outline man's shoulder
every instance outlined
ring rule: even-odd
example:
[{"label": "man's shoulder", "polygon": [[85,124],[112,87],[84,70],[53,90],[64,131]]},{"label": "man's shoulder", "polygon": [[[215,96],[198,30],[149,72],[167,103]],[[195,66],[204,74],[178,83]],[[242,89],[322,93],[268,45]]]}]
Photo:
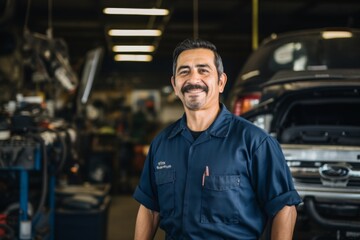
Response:
[{"label": "man's shoulder", "polygon": [[263,129],[246,119],[240,116],[233,115],[232,121],[234,126],[240,126],[241,128],[248,129],[256,131],[264,131]]},{"label": "man's shoulder", "polygon": [[240,116],[233,115],[232,122],[232,127],[231,131],[235,133],[236,132],[240,132],[246,136],[253,138],[257,138],[264,139],[268,137],[269,135],[266,131],[248,120]]}]

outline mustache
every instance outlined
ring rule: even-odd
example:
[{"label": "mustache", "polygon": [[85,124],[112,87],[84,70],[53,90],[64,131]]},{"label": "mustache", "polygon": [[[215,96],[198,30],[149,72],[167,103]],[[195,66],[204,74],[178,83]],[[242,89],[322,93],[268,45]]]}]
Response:
[{"label": "mustache", "polygon": [[189,84],[185,86],[184,85],[181,89],[181,91],[184,95],[184,93],[189,91],[193,89],[200,89],[206,92],[207,94],[208,90],[208,87],[206,85],[204,86],[197,84]]}]

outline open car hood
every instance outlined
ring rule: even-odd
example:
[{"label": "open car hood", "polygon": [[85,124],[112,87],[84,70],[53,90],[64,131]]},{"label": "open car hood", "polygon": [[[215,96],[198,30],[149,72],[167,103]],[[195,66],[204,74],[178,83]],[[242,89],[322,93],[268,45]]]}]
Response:
[{"label": "open car hood", "polygon": [[354,88],[354,91],[360,87],[360,69],[345,69],[339,69],[337,70],[307,71],[281,71],[276,74],[266,83],[262,85],[263,92],[262,93],[262,98],[259,104],[267,102],[272,98],[278,98],[286,94],[290,94],[301,91],[322,91],[329,89],[338,90],[339,93],[343,89],[349,89]]},{"label": "open car hood", "polygon": [[340,85],[341,85],[342,80],[354,80],[360,82],[360,69],[333,69],[329,70],[309,71],[287,71],[289,70],[280,71],[273,76],[270,80],[262,85],[262,87],[268,87],[272,85],[276,85],[294,82],[301,81],[315,81],[338,80]]}]

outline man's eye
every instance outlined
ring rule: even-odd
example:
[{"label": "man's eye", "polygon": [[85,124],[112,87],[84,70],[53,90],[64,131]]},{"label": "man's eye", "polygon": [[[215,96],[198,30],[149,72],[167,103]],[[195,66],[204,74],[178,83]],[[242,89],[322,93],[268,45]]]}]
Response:
[{"label": "man's eye", "polygon": [[179,75],[185,75],[189,72],[187,71],[181,71],[180,70]]},{"label": "man's eye", "polygon": [[206,69],[199,69],[199,73],[207,73],[209,71]]}]

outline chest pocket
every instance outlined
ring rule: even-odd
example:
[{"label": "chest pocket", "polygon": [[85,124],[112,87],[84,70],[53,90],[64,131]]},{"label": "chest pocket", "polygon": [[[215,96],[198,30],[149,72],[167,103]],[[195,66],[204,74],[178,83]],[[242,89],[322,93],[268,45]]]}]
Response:
[{"label": "chest pocket", "polygon": [[158,193],[159,202],[160,210],[160,215],[164,217],[172,214],[174,210],[175,202],[175,171],[173,170],[162,170],[155,172],[155,179],[157,187]]},{"label": "chest pocket", "polygon": [[200,221],[203,223],[219,223],[234,224],[239,222],[239,215],[240,210],[239,207],[240,195],[239,191],[240,187],[240,175],[235,175],[213,176],[210,175],[205,178],[204,187],[202,188],[201,203],[201,216]]}]

